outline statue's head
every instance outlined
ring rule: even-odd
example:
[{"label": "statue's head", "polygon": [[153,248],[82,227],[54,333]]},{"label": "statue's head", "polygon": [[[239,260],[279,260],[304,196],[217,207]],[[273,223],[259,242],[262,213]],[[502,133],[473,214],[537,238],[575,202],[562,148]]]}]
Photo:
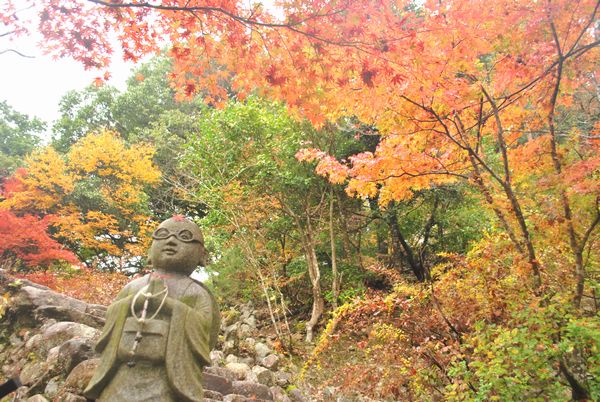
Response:
[{"label": "statue's head", "polygon": [[162,222],[152,235],[153,241],[150,249],[149,256],[152,266],[156,269],[187,274],[191,274],[198,265],[206,266],[207,261],[207,252],[204,246],[204,242],[202,234],[198,226],[191,221],[181,216],[175,216]]}]

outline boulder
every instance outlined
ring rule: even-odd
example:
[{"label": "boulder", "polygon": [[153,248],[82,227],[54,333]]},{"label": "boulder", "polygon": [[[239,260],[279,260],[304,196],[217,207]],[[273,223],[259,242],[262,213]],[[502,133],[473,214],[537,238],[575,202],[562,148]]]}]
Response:
[{"label": "boulder", "polygon": [[94,343],[91,339],[83,338],[73,338],[60,345],[58,353],[58,360],[65,373],[70,373],[73,369],[76,366],[83,361],[93,358],[95,356],[94,347]]},{"label": "boulder", "polygon": [[59,398],[58,401],[61,402],[85,402],[88,400],[84,397],[73,393],[66,393],[66,394]]},{"label": "boulder", "polygon": [[223,395],[220,393],[216,391],[210,390],[204,390],[204,396],[203,394],[204,400],[204,401],[209,400],[213,400],[222,401],[223,399]]},{"label": "boulder", "polygon": [[255,316],[254,315],[250,315],[250,316],[244,319],[243,322],[244,323],[251,327],[254,331],[255,330],[257,325]]},{"label": "boulder", "polygon": [[95,370],[99,363],[99,358],[92,359],[86,360],[77,365],[70,373],[67,377],[64,384],[66,389],[73,392],[77,394],[81,394],[89,382]]},{"label": "boulder", "polygon": [[211,360],[213,366],[217,366],[222,365],[225,360],[225,356],[223,352],[218,350],[214,350],[210,352],[210,356]]},{"label": "boulder", "polygon": [[232,381],[225,377],[205,372],[202,377],[203,386],[205,390],[209,390],[218,392],[224,395],[232,393]]},{"label": "boulder", "polygon": [[261,366],[255,366],[252,368],[252,372],[256,375],[256,379],[259,383],[267,386],[271,386],[274,385],[274,374],[268,369]]},{"label": "boulder", "polygon": [[252,335],[251,334],[253,330],[248,324],[242,323],[239,328],[239,335],[242,339],[250,335]]},{"label": "boulder", "polygon": [[27,351],[31,351],[37,349],[39,349],[44,339],[42,335],[40,334],[36,334],[29,338],[25,344],[25,348]]},{"label": "boulder", "polygon": [[271,370],[275,370],[279,367],[280,357],[274,354],[270,354],[263,358],[261,362],[263,366]]},{"label": "boulder", "polygon": [[46,363],[51,367],[54,367],[58,365],[58,358],[59,354],[60,346],[56,346],[47,351]]},{"label": "boulder", "polygon": [[224,366],[235,374],[238,380],[242,380],[246,378],[247,374],[250,370],[250,368],[247,364],[243,363],[229,363]]},{"label": "boulder", "polygon": [[292,374],[280,370],[274,373],[275,381],[279,386],[284,387],[292,383]]},{"label": "boulder", "polygon": [[273,400],[269,387],[264,385],[253,382],[247,381],[234,381],[232,385],[233,385],[233,393],[246,396],[248,398],[267,400]]},{"label": "boulder", "polygon": [[234,363],[238,363],[239,361],[239,357],[233,354],[229,354],[225,359],[225,364]]},{"label": "boulder", "polygon": [[42,334],[44,341],[44,347],[48,350],[54,347],[62,344],[68,340],[76,337],[83,338],[88,338],[94,342],[99,337],[100,333],[98,329],[76,322],[57,322],[45,330]]},{"label": "boulder", "polygon": [[104,324],[104,319],[106,307],[98,305],[89,304],[84,302],[53,291],[45,287],[23,280],[24,286],[18,289],[11,300],[19,321],[41,322],[47,319],[56,319],[60,321],[73,321],[82,323],[99,328]]},{"label": "boulder", "polygon": [[248,364],[246,365],[250,366],[254,365],[255,361],[255,359],[249,356],[245,356],[247,357],[241,357],[238,362],[241,363]]},{"label": "boulder", "polygon": [[230,394],[225,396],[224,395],[223,401],[226,402],[246,402],[247,400],[247,398],[243,395],[234,394]]},{"label": "boulder", "polygon": [[208,373],[214,375],[223,377],[231,381],[237,380],[237,376],[235,373],[228,369],[224,367],[217,367],[211,366],[213,367],[205,367],[204,369],[204,373]]},{"label": "boulder", "polygon": [[308,402],[308,399],[300,389],[296,388],[290,390],[288,394],[292,402]]},{"label": "boulder", "polygon": [[26,401],[27,402],[48,402],[48,398],[47,400],[43,395],[39,394],[29,397]]},{"label": "boulder", "polygon": [[48,397],[52,399],[56,397],[58,393],[63,381],[62,381],[61,377],[57,376],[50,379],[47,384],[44,390],[44,394]]},{"label": "boulder", "polygon": [[265,344],[261,342],[257,342],[254,346],[255,352],[257,359],[262,359],[271,353],[271,349]]},{"label": "boulder", "polygon": [[49,367],[45,361],[35,361],[26,364],[23,368],[19,376],[22,384],[25,385],[30,386],[34,384],[39,384],[43,379],[49,372]]},{"label": "boulder", "polygon": [[291,402],[290,398],[287,394],[284,389],[278,386],[271,386],[270,389],[274,401],[281,402]]}]

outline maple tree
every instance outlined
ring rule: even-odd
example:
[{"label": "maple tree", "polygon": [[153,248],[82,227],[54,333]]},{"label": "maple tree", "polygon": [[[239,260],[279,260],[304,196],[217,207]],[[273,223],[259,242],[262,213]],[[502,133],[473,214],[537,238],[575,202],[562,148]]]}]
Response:
[{"label": "maple tree", "polygon": [[62,261],[74,264],[78,263],[77,257],[55,240],[51,238],[47,231],[49,225],[53,216],[47,216],[41,219],[35,216],[27,215],[19,217],[8,211],[0,211],[0,258],[4,266],[18,265],[18,261],[13,261],[16,259],[20,260],[25,266],[29,267],[48,266],[55,262]]},{"label": "maple tree", "polygon": [[[127,147],[114,133],[106,132],[88,135],[72,146],[66,158],[59,154],[51,147],[42,148],[31,154],[26,160],[26,168],[19,170],[3,184],[3,199],[0,203],[0,209],[7,210],[19,215],[34,214],[41,216],[52,225],[54,236],[78,254],[83,261],[101,256],[118,258],[116,265],[120,266],[133,256],[143,256],[149,242],[145,235],[151,223],[149,215],[144,210],[144,186],[157,181],[161,175],[152,163],[153,148],[147,146]],[[104,264],[111,264],[105,258]]]}]

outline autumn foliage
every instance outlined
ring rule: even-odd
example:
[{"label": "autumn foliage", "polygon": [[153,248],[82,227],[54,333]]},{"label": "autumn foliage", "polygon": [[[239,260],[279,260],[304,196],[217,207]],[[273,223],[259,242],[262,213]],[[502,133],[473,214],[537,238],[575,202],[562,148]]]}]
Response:
[{"label": "autumn foliage", "polygon": [[100,272],[96,270],[85,268],[80,269],[50,270],[13,274],[17,278],[23,278],[48,287],[56,291],[87,302],[95,304],[109,305],[120,291],[131,279],[122,273],[114,272]]},{"label": "autumn foliage", "polygon": [[[151,223],[149,215],[144,209],[145,192],[143,187],[157,181],[161,175],[151,161],[153,151],[151,147],[142,145],[130,149],[114,133],[106,132],[88,135],[73,146],[66,157],[61,155],[51,147],[41,148],[30,155],[26,160],[26,168],[20,169],[3,183],[3,199],[0,203],[0,209],[9,210],[18,216],[33,214],[43,217],[43,222],[51,227],[53,238],[58,239],[83,260],[95,255],[123,258],[117,265],[125,264],[129,257],[144,255],[148,245],[147,231]],[[92,258],[89,262],[99,263]]]},{"label": "autumn foliage", "polygon": [[62,261],[77,265],[78,261],[76,256],[55,240],[50,237],[47,231],[49,224],[53,217],[48,215],[42,219],[31,215],[27,215],[20,217],[16,216],[9,211],[0,211],[0,257],[3,260],[19,260],[27,266],[32,267],[40,266],[47,267],[52,263],[58,261]]}]

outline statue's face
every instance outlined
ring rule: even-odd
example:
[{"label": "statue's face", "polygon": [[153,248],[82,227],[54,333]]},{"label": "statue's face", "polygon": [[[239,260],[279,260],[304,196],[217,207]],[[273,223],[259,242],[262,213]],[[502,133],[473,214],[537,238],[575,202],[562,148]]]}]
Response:
[{"label": "statue's face", "polygon": [[149,254],[153,267],[160,270],[190,274],[199,265],[205,265],[206,261],[206,252],[204,248],[202,235],[197,225],[183,218],[171,218],[161,223],[152,236],[153,240]]}]

